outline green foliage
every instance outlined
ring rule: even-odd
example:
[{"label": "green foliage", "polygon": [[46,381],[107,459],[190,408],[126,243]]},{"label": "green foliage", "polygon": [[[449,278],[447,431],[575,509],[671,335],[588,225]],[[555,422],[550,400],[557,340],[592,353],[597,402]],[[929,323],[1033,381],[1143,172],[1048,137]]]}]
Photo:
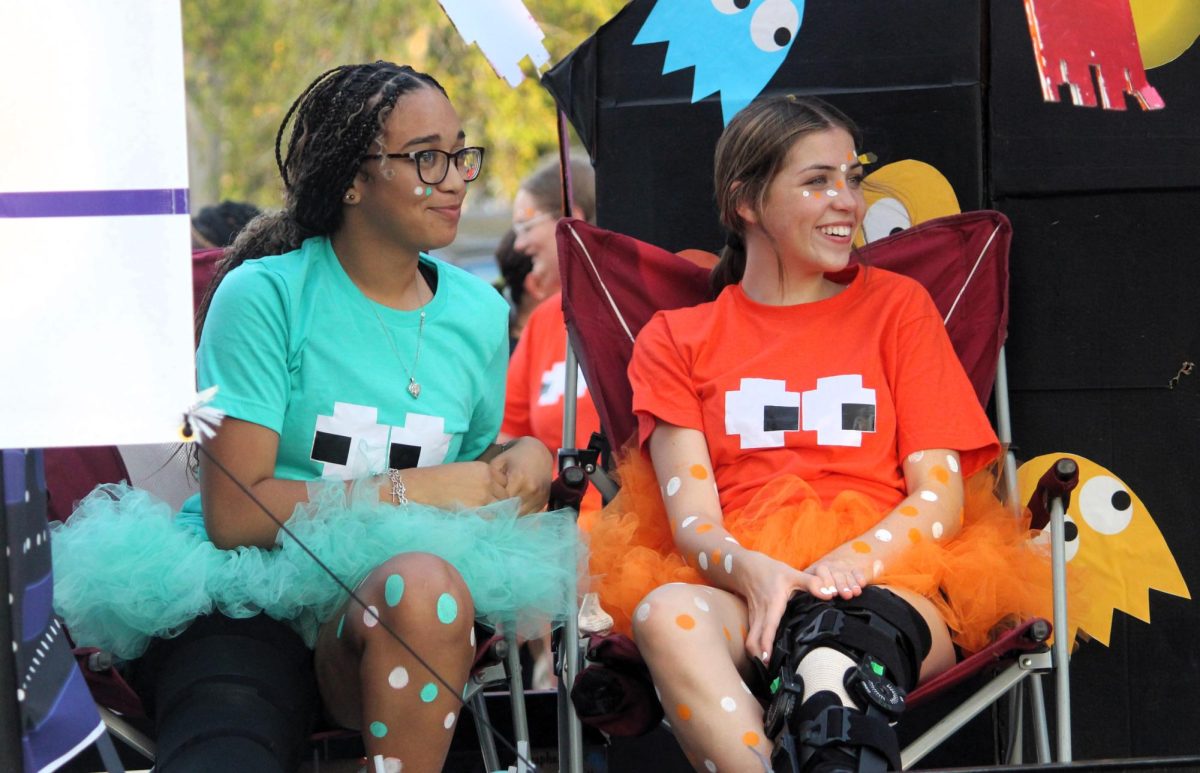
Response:
[{"label": "green foliage", "polygon": [[[485,177],[489,195],[508,199],[539,156],[557,148],[556,112],[552,98],[540,85],[528,59],[524,64],[528,79],[515,90],[497,76],[477,46],[464,43],[436,0],[344,0],[320,4],[301,0],[183,0],[183,22],[193,207],[225,198],[251,201],[265,207],[279,206],[282,197],[274,157],[275,133],[290,103],[317,74],[343,63],[381,59],[410,64],[435,76],[448,91],[462,117],[469,140],[489,148]],[[626,0],[524,0],[544,31],[552,63],[560,60],[619,10]]]}]

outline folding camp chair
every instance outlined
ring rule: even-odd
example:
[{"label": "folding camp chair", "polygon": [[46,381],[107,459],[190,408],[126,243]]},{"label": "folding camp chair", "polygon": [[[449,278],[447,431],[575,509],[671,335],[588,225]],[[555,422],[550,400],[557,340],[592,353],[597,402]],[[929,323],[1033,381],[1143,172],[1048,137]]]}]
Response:
[{"label": "folding camp chair", "polygon": [[[563,303],[570,344],[588,382],[605,432],[616,448],[635,436],[636,421],[632,411],[632,391],[625,374],[637,333],[656,311],[692,305],[708,300],[708,269],[636,239],[570,219],[559,222],[557,234],[563,290]],[[1007,321],[1007,257],[1012,228],[1002,214],[983,210],[930,221],[863,247],[857,257],[866,264],[907,274],[924,284],[943,316],[947,331],[981,402],[986,405],[995,385],[998,435],[1007,448],[1011,440],[1002,347]],[[1046,643],[1052,629],[1047,620],[1029,620],[909,695],[909,706],[920,705],[950,687],[987,670],[1004,669],[981,690],[905,749],[901,759],[907,769],[959,728],[1005,694],[1013,694],[1015,739],[1010,739],[1007,755],[1010,763],[1021,759],[1021,688],[1028,682],[1032,693],[1035,745],[1039,761],[1048,763],[1050,754],[1040,675],[1056,669],[1059,759],[1070,759],[1069,688],[1066,681],[1066,642],[1056,642],[1053,663]],[[1066,626],[1058,611],[1065,605],[1064,561],[1055,556],[1056,625]],[[1010,451],[1005,460],[1008,501],[1017,512],[1014,459]],[[1058,514],[1059,526],[1051,529],[1055,541],[1061,544],[1063,502],[1047,507]]]}]

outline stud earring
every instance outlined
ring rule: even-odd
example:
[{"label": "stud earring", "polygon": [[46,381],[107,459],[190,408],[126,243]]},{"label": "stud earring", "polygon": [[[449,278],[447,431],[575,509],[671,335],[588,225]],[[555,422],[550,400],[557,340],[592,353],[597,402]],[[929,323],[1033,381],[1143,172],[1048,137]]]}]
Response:
[{"label": "stud earring", "polygon": [[344,200],[346,203],[353,204],[358,201],[358,195],[355,191],[351,190],[346,192],[344,196]]}]

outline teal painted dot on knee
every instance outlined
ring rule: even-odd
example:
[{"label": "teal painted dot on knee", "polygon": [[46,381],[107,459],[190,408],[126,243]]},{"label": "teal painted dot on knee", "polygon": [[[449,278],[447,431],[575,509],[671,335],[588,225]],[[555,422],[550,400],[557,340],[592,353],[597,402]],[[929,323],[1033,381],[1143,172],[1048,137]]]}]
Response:
[{"label": "teal painted dot on knee", "polygon": [[340,639],[342,636],[345,620],[345,613],[340,618],[337,626],[336,633],[336,637]]},{"label": "teal painted dot on knee", "polygon": [[369,727],[371,734],[377,738],[382,738],[386,736],[388,732],[387,726],[383,723],[378,721],[373,721]]},{"label": "teal painted dot on knee", "polygon": [[443,593],[439,598],[437,604],[437,614],[440,621],[445,624],[450,624],[456,620],[458,612],[458,605],[455,599],[448,593]]},{"label": "teal painted dot on knee", "polygon": [[397,574],[392,574],[387,579],[385,583],[385,600],[390,607],[395,607],[401,600],[403,596],[405,588],[404,578]]},{"label": "teal painted dot on knee", "polygon": [[434,701],[438,694],[438,688],[436,684],[432,683],[428,683],[420,690],[420,697],[423,702],[429,703]]}]

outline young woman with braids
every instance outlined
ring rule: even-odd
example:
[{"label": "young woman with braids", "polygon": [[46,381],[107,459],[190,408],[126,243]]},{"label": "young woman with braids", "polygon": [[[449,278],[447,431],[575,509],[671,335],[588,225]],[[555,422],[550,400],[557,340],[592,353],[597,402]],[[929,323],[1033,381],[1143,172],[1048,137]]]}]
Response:
[{"label": "young woman with braids", "polygon": [[[227,416],[199,457],[201,492],[175,518],[143,492],[113,486],[89,496],[55,538],[56,604],[79,644],[99,646],[127,659],[139,655],[150,636],[171,636],[200,614],[216,611],[235,619],[263,612],[292,626],[315,651],[315,672],[326,716],[341,726],[361,729],[372,770],[436,771],[441,769],[462,704],[459,699],[475,652],[476,617],[533,632],[574,608],[564,589],[577,566],[575,527],[568,512],[545,513],[551,463],[545,447],[529,438],[494,446],[501,421],[507,348],[507,306],[490,286],[425,253],[454,241],[468,184],[480,174],[484,150],[467,146],[460,120],[437,81],[408,67],[378,62],[338,67],[319,76],[295,101],[280,127],[275,150],[285,190],[285,208],[254,220],[232,246],[200,310],[199,387],[218,386],[214,404]],[[354,601],[262,509],[270,511],[363,601]]]},{"label": "young woman with braids", "polygon": [[715,301],[656,315],[639,333],[629,370],[641,450],[621,467],[623,491],[595,523],[590,546],[602,601],[622,631],[631,631],[653,675],[667,719],[697,771],[775,771],[852,771],[898,769],[891,683],[907,690],[955,662],[954,644],[971,651],[987,643],[989,630],[1011,613],[1048,611],[1047,557],[1027,548],[1022,526],[992,497],[987,467],[1000,449],[928,294],[915,280],[851,262],[851,245],[865,213],[858,132],[848,118],[824,102],[781,96],[757,99],[731,120],[716,146],[715,191],[722,224],[731,236],[713,275]]}]

